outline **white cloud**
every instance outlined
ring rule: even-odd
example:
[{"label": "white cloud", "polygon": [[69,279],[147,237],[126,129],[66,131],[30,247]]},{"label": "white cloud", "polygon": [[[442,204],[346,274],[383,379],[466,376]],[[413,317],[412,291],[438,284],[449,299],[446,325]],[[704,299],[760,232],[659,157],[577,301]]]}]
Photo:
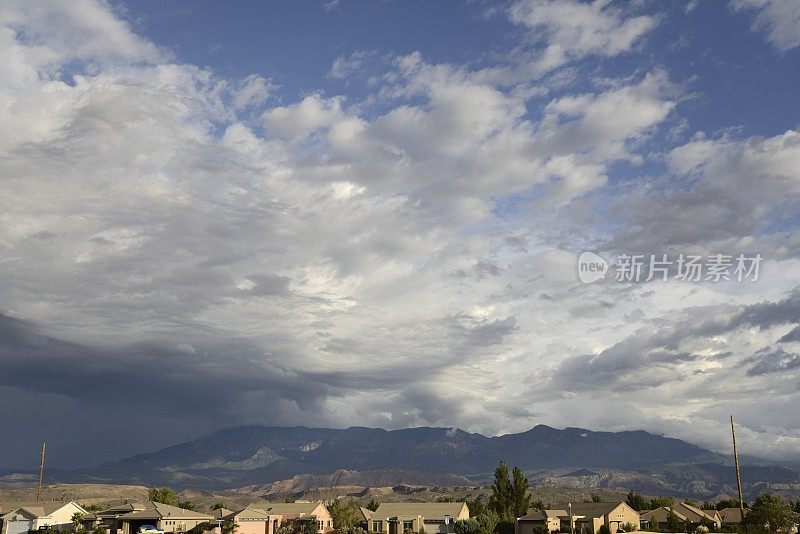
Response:
[{"label": "white cloud", "polygon": [[327,77],[334,79],[342,80],[347,78],[360,69],[367,54],[363,51],[357,51],[347,56],[341,55],[336,57],[333,62]]},{"label": "white cloud", "polygon": [[562,1],[546,0],[521,0],[510,6],[509,15],[511,21],[529,27],[533,37],[544,40],[547,45],[537,62],[532,65],[534,72],[543,72],[562,65],[571,60],[580,59],[589,55],[613,56],[630,51],[639,40],[656,25],[656,19],[651,16],[628,16],[621,10],[610,6],[609,0],[596,0],[590,3],[573,0]]},{"label": "white cloud", "polygon": [[344,117],[342,106],[343,99],[339,97],[327,98],[315,94],[307,97],[298,103],[288,106],[272,108],[263,113],[262,118],[264,125],[272,135],[293,139],[302,138],[319,130],[331,127],[340,119]]},{"label": "white cloud", "polygon": [[233,91],[233,104],[234,110],[242,110],[251,106],[257,106],[265,102],[276,88],[274,84],[270,81],[261,76],[253,74],[244,79]]},{"label": "white cloud", "polygon": [[794,0],[731,0],[730,4],[733,9],[743,11],[755,11],[754,29],[766,32],[768,41],[780,51],[788,51],[800,45],[800,4]]}]

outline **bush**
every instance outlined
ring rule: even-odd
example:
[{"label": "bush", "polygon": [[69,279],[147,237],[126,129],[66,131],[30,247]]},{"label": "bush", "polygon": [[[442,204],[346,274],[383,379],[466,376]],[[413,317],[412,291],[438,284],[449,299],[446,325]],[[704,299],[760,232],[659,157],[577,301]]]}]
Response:
[{"label": "bush", "polygon": [[611,534],[611,532],[609,526],[604,524],[605,525],[601,525],[598,531],[598,534]]}]

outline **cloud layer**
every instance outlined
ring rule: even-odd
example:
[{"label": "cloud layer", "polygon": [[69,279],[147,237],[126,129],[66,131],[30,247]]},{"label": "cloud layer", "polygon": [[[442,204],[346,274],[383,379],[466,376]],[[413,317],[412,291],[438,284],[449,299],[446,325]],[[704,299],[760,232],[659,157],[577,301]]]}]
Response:
[{"label": "cloud layer", "polygon": [[[107,459],[238,423],[403,427],[417,425],[456,426],[489,433],[524,430],[535,424],[660,431],[725,451],[725,417],[735,406],[751,453],[783,457],[800,443],[797,419],[773,407],[800,402],[797,208],[800,197],[800,133],[794,129],[765,138],[724,132],[671,141],[668,135],[690,91],[663,66],[572,84],[569,71],[583,61],[632,54],[658,25],[658,16],[629,12],[609,3],[518,1],[503,14],[529,41],[493,65],[479,67],[430,61],[420,52],[385,57],[364,100],[317,91],[281,100],[269,72],[232,80],[180,60],[135,33],[106,3],[87,0],[66,12],[59,3],[7,3],[0,11],[0,221],[0,415],[18,420],[36,442],[38,429],[62,420],[131,415],[131,431],[169,423],[176,431],[158,443],[122,439]],[[601,252],[759,252],[767,258],[759,284],[579,284],[575,259],[584,248]],[[63,464],[90,464],[105,447],[87,450],[83,432],[64,430]],[[794,46],[789,30],[767,24],[776,6],[759,3],[756,22],[783,51]],[[342,80],[360,68],[368,54],[357,53],[335,60],[328,77]],[[638,181],[620,178],[620,167],[648,169]],[[29,455],[21,446],[7,451],[12,463],[24,463]]]}]

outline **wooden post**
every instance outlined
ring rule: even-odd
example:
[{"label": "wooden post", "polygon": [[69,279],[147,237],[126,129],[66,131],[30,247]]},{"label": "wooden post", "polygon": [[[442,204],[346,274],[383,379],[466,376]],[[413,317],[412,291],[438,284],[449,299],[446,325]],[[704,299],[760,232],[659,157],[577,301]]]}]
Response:
[{"label": "wooden post", "polygon": [[733,415],[730,416],[733,444],[733,449],[735,464],[735,469],[737,482],[739,502],[739,506],[742,520],[744,520],[744,505],[742,488],[739,460],[736,442],[734,422],[734,417]]},{"label": "wooden post", "polygon": [[45,458],[46,443],[43,443],[41,453],[41,459],[37,492],[37,499],[36,497],[37,502],[41,500],[41,495],[43,479],[43,474]]}]

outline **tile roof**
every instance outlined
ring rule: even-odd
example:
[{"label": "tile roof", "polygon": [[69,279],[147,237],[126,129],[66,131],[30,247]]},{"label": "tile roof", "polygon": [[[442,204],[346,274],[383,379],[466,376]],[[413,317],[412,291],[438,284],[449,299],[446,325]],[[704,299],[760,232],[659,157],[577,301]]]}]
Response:
[{"label": "tile roof", "polygon": [[291,516],[310,515],[323,503],[320,502],[297,502],[293,503],[264,503],[258,506],[266,512],[266,513],[276,515]]},{"label": "tile roof", "polygon": [[555,518],[568,517],[569,513],[565,510],[557,509],[548,509],[543,511],[539,510],[525,516],[519,518],[520,521],[542,521],[548,518]]},{"label": "tile roof", "polygon": [[212,516],[199,512],[185,509],[161,503],[152,502],[144,503],[145,509],[138,508],[131,512],[120,515],[118,519],[127,520],[158,520],[163,518],[178,519],[192,519],[213,520]]},{"label": "tile roof", "polygon": [[738,508],[725,508],[718,511],[720,515],[722,522],[727,523],[741,523],[742,517],[741,510]]},{"label": "tile roof", "polygon": [[443,519],[446,515],[454,518],[460,515],[467,504],[463,502],[445,503],[422,503],[404,502],[402,503],[382,503],[373,514],[373,518],[378,519],[403,516],[421,516],[425,518],[436,519]]},{"label": "tile roof", "polygon": [[[620,501],[615,502],[602,502],[598,503],[594,502],[588,503],[572,503],[572,512],[573,516],[599,517],[609,513],[624,503]],[[554,508],[566,510],[568,515],[569,506],[565,503],[559,504]]]}]

